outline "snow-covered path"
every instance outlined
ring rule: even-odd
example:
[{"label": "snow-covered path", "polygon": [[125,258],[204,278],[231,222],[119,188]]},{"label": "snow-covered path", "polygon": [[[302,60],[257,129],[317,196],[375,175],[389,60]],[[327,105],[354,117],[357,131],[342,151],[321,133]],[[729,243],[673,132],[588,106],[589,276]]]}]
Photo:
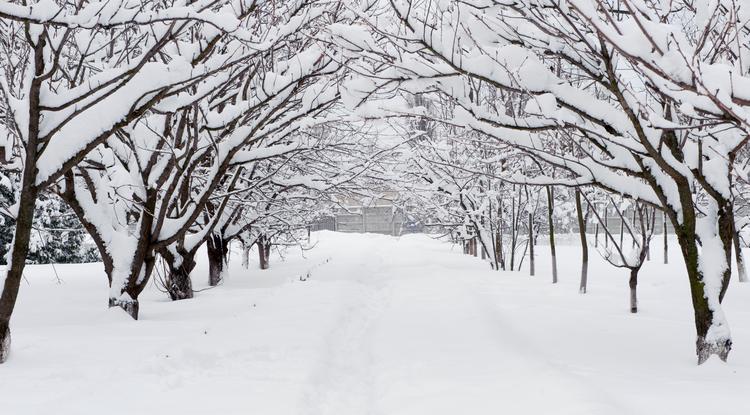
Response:
[{"label": "snow-covered path", "polygon": [[[521,272],[493,273],[482,261],[461,255],[455,247],[418,234],[397,238],[374,235],[348,235],[325,233],[314,234],[319,246],[303,255],[289,251],[285,262],[275,261],[270,271],[244,270],[234,263],[225,286],[198,293],[195,300],[170,303],[154,288],[144,296],[141,321],[131,322],[121,312],[103,308],[107,290],[98,265],[56,267],[63,282],[59,285],[49,267],[31,267],[14,323],[14,357],[0,369],[0,414],[100,414],[355,414],[651,414],[742,414],[750,411],[746,396],[750,375],[750,286],[734,285],[725,301],[737,346],[728,365],[711,362],[699,368],[693,364],[689,300],[679,267],[648,263],[641,284],[641,314],[628,314],[626,279],[596,260],[592,265],[590,294],[576,294],[577,249],[561,246],[561,284],[550,285],[544,248],[540,245],[536,278]],[[204,275],[203,263],[195,275]]]},{"label": "snow-covered path", "polygon": [[[310,401],[321,404],[314,413],[346,414],[350,413],[373,414],[456,414],[471,409],[471,413],[492,413],[500,408],[511,413],[546,413],[554,408],[556,414],[626,414],[622,403],[602,389],[582,381],[540,357],[511,323],[514,315],[497,308],[492,293],[487,290],[485,278],[470,277],[487,273],[484,264],[446,252],[443,245],[424,244],[423,240],[406,238],[396,243],[390,241],[373,244],[352,256],[361,258],[362,264],[353,261],[331,274],[354,276],[361,285],[362,296],[349,309],[330,337],[332,358],[326,358],[322,375],[313,382],[323,399]],[[363,268],[375,270],[364,275],[357,271]]]}]

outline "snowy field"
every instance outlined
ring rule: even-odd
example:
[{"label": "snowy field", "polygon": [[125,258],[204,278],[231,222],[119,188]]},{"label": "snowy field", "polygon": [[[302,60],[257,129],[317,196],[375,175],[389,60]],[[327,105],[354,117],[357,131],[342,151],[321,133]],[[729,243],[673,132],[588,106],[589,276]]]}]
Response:
[{"label": "snowy field", "polygon": [[[537,277],[529,277],[526,267],[520,272],[492,272],[483,261],[462,255],[459,248],[423,235],[393,237],[322,232],[312,234],[318,246],[302,255],[297,249],[273,258],[271,271],[243,270],[235,253],[225,285],[198,293],[193,300],[172,303],[152,285],[142,297],[141,320],[135,323],[119,309],[106,310],[108,287],[100,265],[56,266],[59,283],[51,266],[28,266],[13,324],[14,348],[10,360],[0,368],[0,414],[274,414],[574,414],[750,414],[750,286],[732,281],[725,305],[736,345],[726,365],[714,358],[699,368],[695,363],[692,314],[687,284],[673,243],[672,265],[664,266],[657,248],[641,275],[639,315],[629,314],[626,272],[611,268],[592,252],[588,295],[577,294],[579,250],[575,245],[560,246],[560,284],[550,284],[547,246],[538,245]],[[198,264],[196,286],[203,287],[206,264]]]}]

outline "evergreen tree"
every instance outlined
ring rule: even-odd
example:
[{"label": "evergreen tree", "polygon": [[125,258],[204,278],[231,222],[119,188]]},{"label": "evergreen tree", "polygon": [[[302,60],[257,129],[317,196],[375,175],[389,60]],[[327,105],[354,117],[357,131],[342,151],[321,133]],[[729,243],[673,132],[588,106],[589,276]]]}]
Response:
[{"label": "evergreen tree", "polygon": [[0,265],[6,265],[6,255],[8,251],[8,247],[12,240],[15,221],[11,217],[7,215],[7,209],[13,205],[14,200],[11,180],[0,172]]},{"label": "evergreen tree", "polygon": [[[26,262],[32,264],[96,262],[100,260],[99,254],[93,242],[81,225],[78,219],[67,205],[54,194],[46,194],[41,196],[35,210],[34,227],[31,238],[31,248]],[[6,265],[6,255],[13,236],[12,232],[15,221],[7,215],[0,214],[0,265]],[[0,205],[3,211],[7,211],[15,202],[13,183],[7,176],[0,176]]]}]

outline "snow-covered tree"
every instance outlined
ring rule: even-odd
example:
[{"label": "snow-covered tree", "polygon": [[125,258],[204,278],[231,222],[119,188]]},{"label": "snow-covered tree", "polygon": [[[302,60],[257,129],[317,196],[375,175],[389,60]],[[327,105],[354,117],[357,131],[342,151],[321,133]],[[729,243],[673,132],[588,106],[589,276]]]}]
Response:
[{"label": "snow-covered tree", "polygon": [[254,19],[248,15],[260,5],[254,0],[220,0],[186,3],[182,1],[118,0],[104,3],[96,1],[44,0],[36,3],[8,2],[0,3],[0,23],[2,27],[0,92],[3,101],[5,142],[12,154],[6,154],[22,173],[16,203],[9,213],[15,220],[14,236],[0,298],[0,363],[7,358],[10,342],[9,322],[16,300],[31,237],[35,207],[40,194],[80,164],[92,150],[102,145],[117,132],[148,112],[159,102],[171,97],[175,99],[184,91],[231,65],[241,62],[246,58],[228,45],[214,54],[214,47],[229,34],[249,47],[262,46],[267,39],[259,37],[242,25]]},{"label": "snow-covered tree", "polygon": [[[338,92],[331,82],[339,66],[305,30],[315,29],[319,14],[315,9],[279,8],[273,16],[264,16],[254,21],[258,44],[247,46],[244,41],[228,37],[221,44],[198,54],[202,60],[224,62],[218,70],[156,104],[153,111],[139,118],[87,156],[86,161],[66,175],[61,193],[74,209],[100,248],[110,283],[110,304],[120,306],[136,319],[138,314],[138,297],[148,282],[159,252],[178,241],[170,255],[172,269],[177,269],[185,259],[181,254],[193,253],[212,234],[215,226],[224,219],[230,196],[245,187],[241,180],[246,164],[291,150],[300,144],[286,138],[307,124],[314,125],[313,119],[337,100]],[[188,237],[184,236],[199,220],[203,221],[200,231]],[[185,48],[193,41],[187,39]]]},{"label": "snow-covered tree", "polygon": [[[650,254],[650,245],[654,232],[657,213],[656,209],[636,200],[631,203],[626,199],[617,204],[611,197],[611,203],[620,222],[619,238],[606,226],[602,226],[604,237],[611,243],[606,246],[599,246],[598,250],[604,259],[615,267],[624,268],[629,271],[630,309],[632,313],[636,313],[638,309],[637,293],[638,275],[640,270]],[[604,217],[600,215],[596,209],[591,209],[599,224],[606,225]],[[628,211],[632,211],[632,220],[628,215]]]},{"label": "snow-covered tree", "polygon": [[[746,38],[748,32],[745,21],[730,18],[741,12],[736,2],[716,2],[696,8],[628,0],[574,0],[449,2],[398,0],[372,3],[360,26],[336,28],[340,44],[363,58],[359,71],[371,74],[368,95],[398,87],[410,91],[438,91],[452,99],[459,108],[448,122],[484,133],[568,174],[562,179],[549,177],[524,178],[526,184],[593,185],[663,208],[675,230],[685,262],[693,302],[698,362],[714,354],[725,360],[731,348],[731,336],[721,305],[729,281],[733,223],[731,182],[735,156],[748,138],[742,86],[747,83],[743,43],[729,40]],[[471,101],[471,82],[481,82],[500,91],[516,94],[520,110],[512,114],[489,110]],[[545,143],[562,137],[572,145],[554,146]]]}]

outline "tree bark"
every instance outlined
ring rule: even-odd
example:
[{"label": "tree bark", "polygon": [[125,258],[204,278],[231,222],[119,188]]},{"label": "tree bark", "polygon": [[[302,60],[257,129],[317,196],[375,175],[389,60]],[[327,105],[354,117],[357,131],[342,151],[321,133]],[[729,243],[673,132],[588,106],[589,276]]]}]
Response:
[{"label": "tree bark", "polygon": [[722,361],[726,361],[728,354],[731,349],[731,339],[722,339],[718,342],[707,338],[710,328],[713,322],[714,312],[710,309],[708,301],[705,296],[705,287],[702,274],[699,268],[699,261],[698,250],[694,238],[692,241],[678,235],[678,239],[686,262],[687,271],[690,284],[696,331],[696,351],[699,365],[703,363],[713,354],[718,355]]},{"label": "tree bark", "polygon": [[[118,288],[114,291],[110,288],[109,307],[119,307],[135,320],[139,319],[139,295],[144,290],[147,285],[155,265],[156,259],[148,244],[143,242],[145,248],[140,247],[136,250],[135,257],[124,281],[124,286]],[[110,284],[113,280],[113,276],[109,274]]]},{"label": "tree bark", "polygon": [[242,266],[245,270],[249,269],[249,259],[251,247],[251,245],[248,245],[244,240],[242,243]]},{"label": "tree bark", "polygon": [[217,286],[222,281],[226,265],[226,258],[228,251],[228,242],[224,240],[221,235],[213,234],[207,239],[207,254],[209,262],[209,286]]},{"label": "tree bark", "polygon": [[552,266],[552,282],[553,284],[558,282],[557,264],[556,257],[555,234],[553,216],[554,203],[553,194],[553,189],[551,186],[547,186],[548,206],[548,220],[549,236],[550,250]]},{"label": "tree bark", "polygon": [[[151,243],[151,226],[154,217],[149,214],[144,213],[144,217],[140,225],[137,244],[130,267],[126,270],[127,274],[123,286],[119,287],[110,286],[110,297],[109,301],[110,307],[118,306],[122,309],[136,321],[139,315],[139,304],[138,300],[140,293],[144,290],[147,285],[156,263],[156,254]],[[145,212],[150,212],[154,211],[155,201],[155,197],[147,196],[147,202]],[[114,275],[109,275],[110,284],[117,280],[114,279]],[[150,189],[147,194],[151,192]]]},{"label": "tree bark", "polygon": [[502,249],[502,233],[498,230],[495,236],[495,244],[494,248],[496,261],[498,265],[498,270],[505,270],[505,266],[504,261]]},{"label": "tree bark", "polygon": [[629,289],[630,287],[630,309],[631,313],[637,313],[638,309],[637,302],[637,282],[639,269],[634,268],[630,270]]},{"label": "tree bark", "polygon": [[[516,210],[516,198],[512,198],[510,228],[511,232],[510,251],[510,271],[515,271],[515,256],[516,250],[518,229],[517,228],[518,224]],[[520,198],[520,192],[518,197]]]},{"label": "tree bark", "polygon": [[[33,46],[33,61],[35,77],[30,80],[28,95],[28,121],[27,142],[25,148],[24,168],[21,178],[21,190],[19,199],[13,240],[8,257],[8,262],[0,298],[0,364],[6,361],[9,355],[11,346],[10,321],[17,299],[26,259],[28,255],[30,238],[33,224],[33,218],[39,191],[36,185],[38,149],[41,116],[40,101],[41,87],[45,70],[45,48],[47,40],[46,28],[41,34],[32,36],[38,41]],[[26,25],[26,36],[31,38],[29,25]]]},{"label": "tree bark", "polygon": [[193,267],[189,267],[184,265],[174,268],[170,268],[167,283],[167,290],[170,297],[173,301],[188,299],[194,298],[194,293],[190,276],[191,271]]},{"label": "tree bark", "polygon": [[724,253],[724,257],[726,266],[722,273],[721,288],[719,296],[719,301],[722,302],[725,295],[729,285],[731,277],[731,266],[732,262],[731,257],[733,242],[733,238],[735,227],[733,212],[730,204],[719,209],[718,215],[718,235],[723,247]]},{"label": "tree bark", "polygon": [[748,282],[747,272],[745,264],[744,255],[742,249],[739,232],[737,228],[735,222],[733,232],[733,244],[735,255],[735,259],[737,267],[738,272],[738,276],[739,282]]},{"label": "tree bark", "polygon": [[582,255],[581,276],[579,288],[579,292],[584,295],[587,291],[587,281],[588,259],[588,248],[586,236],[586,222],[583,215],[580,190],[576,188],[575,193],[575,200],[580,239],[581,243]]},{"label": "tree bark", "polygon": [[258,250],[259,262],[259,266],[261,270],[265,270],[269,268],[269,261],[271,245],[270,240],[264,235],[260,235],[256,243]]},{"label": "tree bark", "polygon": [[171,300],[175,301],[180,300],[194,298],[194,293],[190,275],[197,264],[194,257],[195,252],[181,252],[179,258],[176,258],[170,251],[164,250],[161,255],[168,267],[167,274],[164,282],[166,290]]},{"label": "tree bark", "polygon": [[139,315],[139,302],[137,298],[132,299],[128,301],[123,301],[110,297],[109,300],[109,307],[119,307],[129,315],[133,320],[138,320]]},{"label": "tree bark", "polygon": [[[696,332],[696,352],[699,364],[703,363],[712,355],[716,355],[725,362],[732,347],[731,336],[723,316],[720,305],[726,292],[731,274],[731,258],[733,223],[731,212],[720,206],[718,210],[717,232],[724,251],[724,264],[717,264],[715,260],[707,266],[724,266],[720,271],[721,279],[720,292],[707,291],[704,278],[701,259],[697,241],[695,208],[689,209],[693,206],[692,196],[685,185],[685,190],[681,191],[683,202],[681,223],[672,222],[683,256],[690,286]],[[677,219],[677,214],[672,212],[669,217]],[[714,299],[713,305],[709,301],[709,296]]]},{"label": "tree bark", "polygon": [[[82,225],[93,239],[101,256],[110,289],[108,303],[110,307],[119,306],[133,318],[137,320],[139,307],[128,305],[132,302],[136,302],[139,295],[147,285],[156,262],[155,252],[151,243],[151,233],[153,218],[150,214],[146,214],[139,220],[137,239],[135,250],[129,253],[120,252],[112,253],[105,237],[100,234],[98,228],[89,221],[83,208],[72,192],[73,186],[73,175],[68,173],[65,177],[66,183],[66,190],[61,196],[75,213]],[[153,212],[155,208],[155,192],[148,190],[144,212]],[[131,259],[126,268],[116,268],[115,255],[129,255]],[[115,288],[113,284],[122,284]]]},{"label": "tree bark", "polygon": [[530,257],[530,263],[529,261],[530,266],[529,270],[530,272],[530,276],[534,276],[535,274],[534,246],[535,246],[534,242],[533,225],[533,214],[529,212],[529,243],[530,249],[529,253]]},{"label": "tree bark", "polygon": [[506,271],[506,267],[503,243],[504,236],[503,221],[503,200],[501,197],[499,201],[498,214],[498,234],[496,242],[496,247],[502,271]]},{"label": "tree bark", "polygon": [[10,321],[17,299],[26,259],[29,251],[29,242],[32,229],[37,193],[33,186],[33,182],[29,183],[27,181],[35,180],[32,174],[29,178],[25,177],[22,189],[11,250],[0,300],[0,363],[5,362],[10,352]]},{"label": "tree bark", "polygon": [[10,352],[11,338],[10,330],[8,322],[0,322],[0,363],[5,362],[9,356]]},{"label": "tree bark", "polygon": [[662,232],[664,232],[664,262],[665,264],[669,264],[669,239],[667,233],[667,213],[668,212],[664,211],[664,215],[662,218]]},{"label": "tree bark", "polygon": [[[636,241],[635,236],[631,234],[631,247],[634,248],[636,247]],[[632,215],[632,223],[635,224],[636,222],[636,210],[634,207]],[[624,221],[624,214],[622,218],[621,216],[621,220]]]}]

